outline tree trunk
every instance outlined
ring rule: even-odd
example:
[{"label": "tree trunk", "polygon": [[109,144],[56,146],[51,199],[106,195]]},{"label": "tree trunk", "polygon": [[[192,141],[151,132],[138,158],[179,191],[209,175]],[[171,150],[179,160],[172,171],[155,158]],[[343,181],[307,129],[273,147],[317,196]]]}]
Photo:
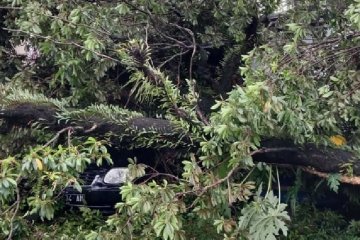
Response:
[{"label": "tree trunk", "polygon": [[[190,143],[189,138],[167,120],[144,117],[133,117],[123,121],[121,125],[109,119],[102,118],[94,115],[76,117],[67,121],[59,121],[56,115],[59,110],[56,107],[47,105],[38,105],[27,103],[7,106],[0,111],[0,117],[10,126],[30,127],[32,123],[38,122],[55,131],[68,127],[74,127],[74,134],[83,135],[104,136],[110,133],[116,136],[123,136],[119,138],[114,138],[113,144],[130,144],[134,141],[144,141],[145,138],[151,138],[156,139],[160,142],[169,142],[173,144],[171,148],[195,147]],[[333,173],[342,173],[349,176],[360,176],[360,162],[357,157],[353,153],[340,149],[335,149],[327,147],[319,147],[312,144],[307,144],[303,146],[297,146],[290,140],[269,139],[262,142],[262,148],[253,156],[254,162],[263,162],[271,164],[289,165],[307,167],[311,170],[326,174]],[[144,139],[138,139],[139,133],[143,135]],[[156,148],[157,145],[149,145],[145,147]],[[2,133],[11,128],[2,129]]]}]

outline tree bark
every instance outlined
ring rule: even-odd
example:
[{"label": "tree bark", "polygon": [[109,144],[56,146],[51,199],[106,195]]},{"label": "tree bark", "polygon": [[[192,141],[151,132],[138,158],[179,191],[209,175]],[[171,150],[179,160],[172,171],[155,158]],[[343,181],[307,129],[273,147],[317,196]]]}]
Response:
[{"label": "tree bark", "polygon": [[313,144],[307,144],[303,146],[298,146],[292,143],[291,140],[285,140],[271,139],[262,142],[263,151],[261,151],[253,157],[256,162],[264,162],[274,164],[285,164],[308,167],[309,166],[322,172],[331,173],[338,173],[345,170],[345,163],[352,169],[352,174],[360,176],[360,162],[354,154],[348,151],[339,148],[337,149],[326,147],[317,146]]},{"label": "tree bark", "polygon": [[[180,138],[182,132],[174,126],[168,120],[143,117],[136,117],[130,118],[121,125],[115,123],[97,116],[91,115],[85,118],[80,117],[69,121],[59,121],[56,115],[58,110],[53,106],[24,103],[6,107],[0,111],[0,118],[4,120],[8,126],[13,126],[30,127],[32,123],[38,122],[46,126],[51,130],[58,130],[67,127],[75,127],[75,134],[82,135],[104,136],[109,133],[112,133],[120,135],[125,133],[126,137],[113,144],[127,144],[134,140],[131,134],[135,134],[139,132],[146,132],[147,137],[155,136],[160,141],[168,141],[179,144],[173,147],[187,147],[192,146],[188,138],[184,137]],[[254,162],[262,162],[270,164],[290,165],[295,166],[302,166],[319,173],[323,177],[331,173],[342,173],[348,176],[347,182],[351,182],[351,176],[360,176],[360,163],[359,159],[355,154],[345,150],[326,147],[316,146],[312,144],[307,144],[303,146],[296,145],[290,140],[269,139],[262,142],[262,148],[253,156]],[[1,129],[0,134],[10,129]]]},{"label": "tree bark", "polygon": [[96,127],[90,132],[101,133],[105,133],[111,131],[122,131],[125,127],[141,130],[155,130],[159,133],[170,133],[176,130],[175,129],[168,120],[144,117],[137,117],[129,119],[123,126],[112,123],[105,119],[103,119],[94,115],[83,118],[81,117],[70,122],[61,121],[57,121],[56,115],[57,111],[55,107],[47,105],[38,105],[27,103],[23,103],[0,110],[0,117],[13,125],[24,126],[30,126],[34,122],[39,122],[46,125],[52,129],[58,129],[66,127],[70,125],[81,127],[85,130],[92,128],[96,125]]},{"label": "tree bark", "polygon": [[178,146],[183,147],[187,144],[186,137],[179,129],[172,125],[169,120],[144,117],[140,116],[136,117],[129,117],[125,119],[121,119],[121,124],[111,119],[102,118],[98,114],[92,113],[85,116],[81,115],[68,120],[61,120],[56,115],[62,111],[51,104],[43,104],[21,103],[4,107],[0,111],[0,119],[6,120],[4,126],[0,130],[0,134],[11,130],[11,127],[30,127],[35,122],[47,127],[47,129],[54,131],[58,131],[64,128],[73,127],[74,135],[81,135],[104,136],[110,134],[115,144],[128,144],[135,141],[140,142],[147,138],[156,138],[157,142],[150,146],[156,148],[162,144],[168,142],[174,146]]}]

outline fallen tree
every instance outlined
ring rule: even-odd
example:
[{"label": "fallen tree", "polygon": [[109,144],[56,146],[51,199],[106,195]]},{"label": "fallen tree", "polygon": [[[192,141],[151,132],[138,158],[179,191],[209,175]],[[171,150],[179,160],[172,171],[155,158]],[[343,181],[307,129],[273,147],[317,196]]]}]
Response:
[{"label": "fallen tree", "polygon": [[[2,1],[0,23],[0,64],[0,144],[0,238],[25,237],[21,230],[29,226],[23,215],[36,212],[43,220],[55,217],[62,190],[69,185],[79,187],[78,176],[90,164],[112,163],[106,145],[122,148],[149,148],[168,155],[164,163],[174,170],[162,173],[133,159],[129,163],[132,179],[148,177],[145,168],[154,174],[139,184],[129,182],[121,188],[122,201],[116,205],[116,214],[108,220],[105,227],[82,232],[89,239],[133,239],[188,239],[185,229],[186,219],[209,220],[224,239],[275,239],[279,234],[287,235],[289,218],[285,205],[281,201],[281,186],[273,188],[273,184],[280,185],[281,175],[289,165],[326,179],[334,190],[340,182],[359,185],[360,114],[359,41],[359,5],[357,1],[307,1],[288,6],[286,12],[273,15],[268,14],[281,11],[279,1],[161,1],[36,1]],[[18,55],[14,49],[19,44],[26,45],[26,54]],[[271,189],[279,190],[276,196]]]},{"label": "fallen tree", "polygon": [[[133,116],[128,112],[123,115],[112,115],[111,118],[99,117],[99,113],[91,112],[92,107],[83,110],[84,112],[89,111],[89,114],[70,113],[67,109],[67,119],[62,118],[64,110],[55,106],[50,104],[53,101],[49,100],[47,105],[39,105],[27,103],[21,103],[11,104],[0,110],[0,117],[6,121],[7,131],[14,127],[26,127],[30,128],[35,123],[39,123],[54,131],[60,131],[63,129],[71,129],[73,135],[84,136],[96,136],[103,139],[107,135],[111,135],[115,136],[112,143],[122,145],[126,147],[131,147],[131,142],[136,146],[142,146],[135,141],[139,141],[137,136],[146,133],[146,138],[163,140],[165,142],[148,142],[153,144],[145,145],[145,147],[154,148],[164,147],[165,143],[172,142],[174,148],[196,148],[199,143],[191,143],[184,135],[182,130],[175,127],[169,120],[146,117],[136,114]],[[323,147],[312,144],[308,144],[301,146],[296,145],[290,140],[285,140],[269,139],[262,142],[257,153],[253,155],[254,162],[262,162],[270,164],[287,165],[309,167],[313,169],[313,173],[325,178],[327,174],[331,174],[343,172],[345,168],[351,166],[351,172],[345,172],[345,175],[351,175],[341,181],[352,184],[359,184],[358,177],[360,174],[360,161],[356,158],[357,154],[341,149],[336,149],[329,147]],[[142,139],[143,144],[146,142]],[[323,174],[316,173],[323,172]]]}]

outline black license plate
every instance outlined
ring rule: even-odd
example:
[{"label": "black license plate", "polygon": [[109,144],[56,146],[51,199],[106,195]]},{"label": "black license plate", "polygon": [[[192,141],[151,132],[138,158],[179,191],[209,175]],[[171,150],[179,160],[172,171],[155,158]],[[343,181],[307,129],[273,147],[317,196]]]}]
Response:
[{"label": "black license plate", "polygon": [[75,203],[80,204],[85,203],[85,195],[83,194],[67,194],[66,197],[66,202],[69,203]]}]

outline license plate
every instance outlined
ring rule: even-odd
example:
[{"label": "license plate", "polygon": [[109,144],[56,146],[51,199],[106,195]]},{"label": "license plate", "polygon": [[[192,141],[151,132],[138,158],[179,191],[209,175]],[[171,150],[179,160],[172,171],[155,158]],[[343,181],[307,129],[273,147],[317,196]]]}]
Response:
[{"label": "license plate", "polygon": [[69,203],[84,203],[85,201],[85,195],[83,194],[70,194],[66,195],[66,201]]}]

